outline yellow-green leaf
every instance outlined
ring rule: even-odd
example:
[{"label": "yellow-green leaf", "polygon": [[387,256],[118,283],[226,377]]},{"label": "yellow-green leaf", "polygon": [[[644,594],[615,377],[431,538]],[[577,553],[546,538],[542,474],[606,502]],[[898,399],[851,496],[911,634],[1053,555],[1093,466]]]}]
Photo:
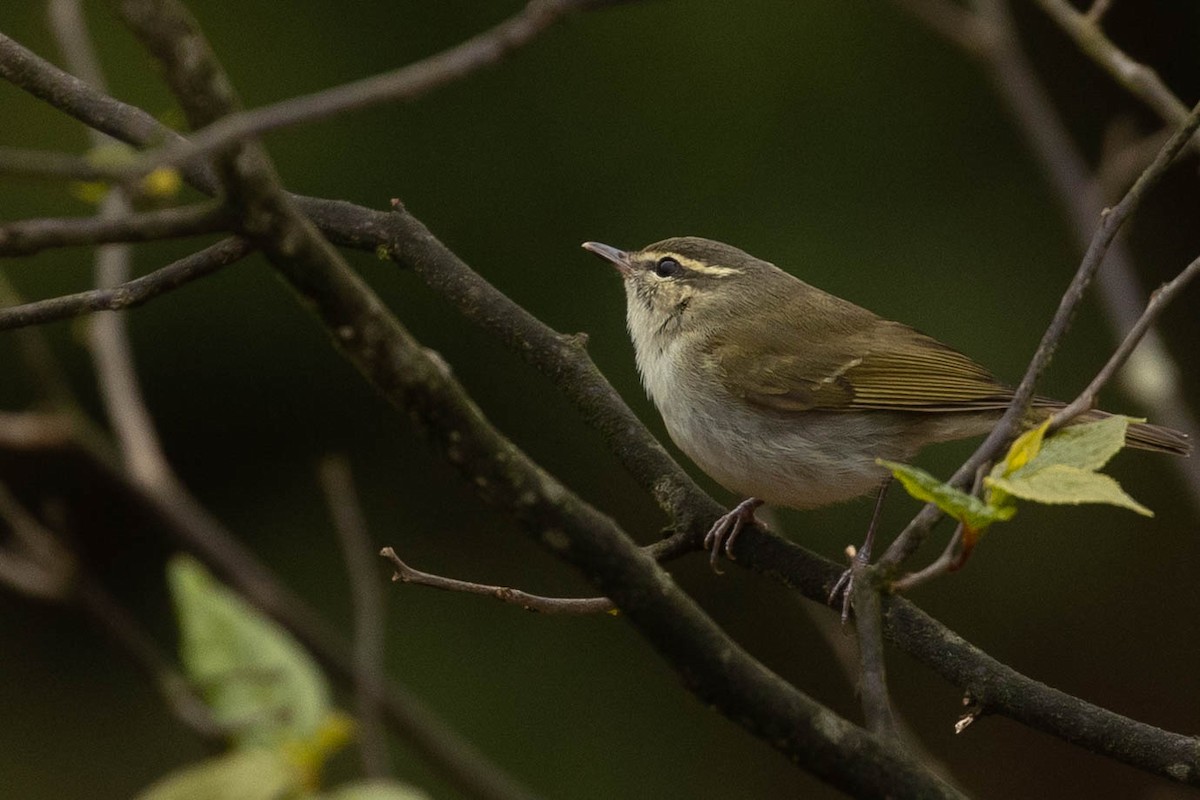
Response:
[{"label": "yellow-green leaf", "polygon": [[992,469],[992,475],[1008,475],[1024,466],[1039,454],[1049,423],[1047,419],[1044,423],[1024,433],[1013,442],[1005,458]]},{"label": "yellow-green leaf", "polygon": [[378,779],[374,780],[359,781],[342,785],[330,793],[321,795],[317,800],[429,800],[430,796],[421,790],[406,784],[391,780]]},{"label": "yellow-green leaf", "polygon": [[321,733],[331,711],[330,691],[321,670],[289,633],[245,603],[241,598],[215,580],[194,558],[175,557],[168,566],[169,581],[181,631],[181,659],[189,678],[200,690],[217,719],[231,730],[234,743],[239,747],[267,746],[279,748],[286,743],[311,741]]},{"label": "yellow-green leaf", "polygon": [[1023,470],[1009,477],[989,478],[989,484],[1015,497],[1045,504],[1066,504],[1103,503],[1125,508],[1146,516],[1154,516],[1152,511],[1134,500],[1122,489],[1117,481],[1107,475],[1065,464],[1054,464],[1037,469]]},{"label": "yellow-green leaf", "polygon": [[1037,457],[1028,467],[1035,470],[1039,465],[1064,464],[1091,471],[1099,470],[1118,452],[1125,446],[1125,436],[1129,420],[1122,416],[1112,416],[1093,422],[1068,426],[1047,439]]},{"label": "yellow-green leaf", "polygon": [[994,522],[1008,520],[1016,513],[1015,506],[986,503],[978,498],[945,483],[921,469],[901,463],[877,459],[877,463],[891,471],[909,494],[920,501],[932,503],[946,513],[977,533],[982,531]]},{"label": "yellow-green leaf", "polygon": [[303,789],[299,773],[281,754],[266,749],[257,748],[247,750],[235,751],[223,756],[206,760],[170,774],[156,782],[137,796],[135,800],[289,800],[300,797]]}]

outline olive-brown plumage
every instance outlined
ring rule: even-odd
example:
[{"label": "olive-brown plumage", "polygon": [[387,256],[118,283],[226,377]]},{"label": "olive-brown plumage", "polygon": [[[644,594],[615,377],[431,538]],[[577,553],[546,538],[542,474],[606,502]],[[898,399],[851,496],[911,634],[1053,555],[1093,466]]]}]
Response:
[{"label": "olive-brown plumage", "polygon": [[[695,237],[677,237],[628,252],[590,241],[582,246],[612,263],[623,276],[627,299],[627,321],[643,383],[675,443],[709,475],[729,489],[752,499],[735,510],[735,531],[760,501],[796,508],[816,507],[862,495],[879,486],[886,473],[875,459],[910,460],[924,445],[987,433],[1011,400],[1012,389],[965,355],[902,323],[894,322],[809,285],[769,263],[723,243]],[[1186,435],[1154,425],[1132,423],[1126,438],[1133,447],[1182,454],[1191,450]],[[1030,412],[1030,422],[1043,418],[1062,403],[1037,397]],[[1097,410],[1079,421],[1105,416]]]}]

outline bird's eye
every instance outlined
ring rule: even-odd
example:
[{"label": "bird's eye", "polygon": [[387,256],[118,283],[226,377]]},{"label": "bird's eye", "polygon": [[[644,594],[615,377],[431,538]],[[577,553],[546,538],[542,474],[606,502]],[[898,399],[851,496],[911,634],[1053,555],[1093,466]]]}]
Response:
[{"label": "bird's eye", "polygon": [[667,278],[679,275],[683,270],[681,264],[675,259],[671,257],[663,257],[656,262],[654,269],[655,274],[662,278]]}]

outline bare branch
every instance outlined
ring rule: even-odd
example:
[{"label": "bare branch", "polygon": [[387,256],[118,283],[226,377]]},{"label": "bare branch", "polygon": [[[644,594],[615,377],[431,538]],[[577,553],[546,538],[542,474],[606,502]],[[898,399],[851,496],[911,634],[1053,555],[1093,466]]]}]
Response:
[{"label": "bare branch", "polygon": [[[347,355],[390,401],[422,423],[445,451],[449,460],[494,500],[507,507],[542,546],[581,569],[600,591],[610,596],[657,649],[689,682],[693,691],[825,781],[858,793],[889,791],[899,795],[946,797],[959,794],[905,755],[841,719],[774,675],[733,642],[607,517],[571,493],[492,427],[459,384],[422,349],[283,193],[264,153],[256,145],[241,145],[219,159],[218,170],[232,204],[241,210],[243,229],[315,310]],[[196,23],[181,5],[171,0],[113,0],[126,23],[163,65],[165,76],[193,124],[207,125],[237,109],[236,96]]]},{"label": "bare branch", "polygon": [[8,147],[0,147],[0,174],[21,177],[68,179],[83,181],[107,180],[112,177],[112,170],[92,164],[86,159],[76,155],[47,151],[39,151]]},{"label": "bare branch", "polygon": [[1200,271],[1200,258],[1194,260],[1178,275],[1153,293],[1143,313],[1105,365],[1079,396],[1067,406],[1054,414],[1051,421],[1051,429],[1057,429],[1078,415],[1094,407],[1100,391],[1125,364],[1160,313]]},{"label": "bare branch", "polygon": [[[1093,178],[1068,129],[1020,47],[1006,0],[977,0],[980,16],[994,31],[991,48],[985,54],[993,81],[1060,198],[1081,248],[1086,249],[1103,210],[1101,177]],[[1097,274],[1099,297],[1105,315],[1117,341],[1126,336],[1142,311],[1137,299],[1143,295],[1131,253],[1121,238],[1116,238]],[[1140,393],[1159,422],[1186,431],[1198,431],[1196,418],[1189,410],[1177,368],[1158,335],[1152,331],[1146,342],[1146,352],[1158,356],[1154,397]],[[1191,488],[1191,501],[1200,505],[1200,460],[1173,459],[1171,465]],[[1136,152],[1151,144],[1153,152],[1139,156],[1137,171],[1117,187],[1122,189],[1135,179],[1166,142],[1167,134],[1143,138]]]},{"label": "bare branch", "polygon": [[391,772],[380,703],[381,687],[376,683],[385,672],[385,625],[383,596],[378,583],[379,578],[371,552],[373,548],[347,459],[330,455],[319,463],[318,474],[347,565],[354,607],[353,659],[356,665],[356,682],[358,735],[364,774],[372,778],[388,777]]},{"label": "bare branch", "polygon": [[1099,25],[1103,18],[1107,13],[1111,6],[1113,0],[1094,0],[1086,13],[1087,20],[1093,24]]},{"label": "bare branch", "polygon": [[[241,593],[249,602],[292,632],[337,678],[353,686],[359,666],[348,654],[347,642],[305,600],[292,592],[249,550],[180,485],[149,488],[133,482],[98,445],[98,435],[80,428],[76,416],[0,412],[0,451],[10,456],[55,457],[65,470],[80,470],[97,492],[101,492],[116,508],[126,508],[146,519],[151,528],[165,531]],[[535,796],[513,783],[470,744],[405,689],[379,675],[370,685],[385,687],[380,698],[392,729],[416,752],[468,796],[496,800],[531,800]]]},{"label": "bare branch", "polygon": [[116,215],[87,217],[47,218],[24,220],[0,225],[0,257],[29,255],[48,248],[75,246],[92,246],[104,244],[142,242],[207,234],[227,229],[230,223],[230,215],[218,205],[205,203],[200,205],[178,207],[142,212],[129,211]]},{"label": "bare branch", "polygon": [[[1078,11],[1066,0],[1036,0],[1037,4],[1073,39],[1081,51],[1112,76],[1116,82],[1156,112],[1167,125],[1176,128],[1184,126],[1189,116],[1188,107],[1170,90],[1153,69],[1129,57],[1106,36],[1096,20],[1091,19],[1088,14]],[[1200,139],[1190,142],[1193,148],[1200,150]]]},{"label": "bare branch", "polygon": [[549,597],[530,594],[513,588],[475,583],[436,575],[416,570],[400,559],[392,547],[385,547],[379,553],[391,562],[395,570],[392,580],[451,591],[487,596],[508,604],[516,605],[526,610],[548,614],[583,615],[614,612],[617,608],[613,602],[605,597],[574,598]]},{"label": "bare branch", "polygon": [[[101,398],[129,469],[136,478],[150,485],[167,480],[170,472],[138,383],[131,347],[122,314],[117,312],[93,318],[87,328],[86,340],[95,367]],[[48,8],[51,20],[51,29],[69,65],[86,82],[102,93],[106,87],[102,70],[95,55],[78,0],[52,0]],[[97,248],[95,256],[95,279],[98,290],[110,289],[129,280],[131,272],[131,250],[127,244],[107,244]],[[130,202],[122,188],[112,187],[101,202],[99,215],[101,219],[126,218],[132,213]],[[94,146],[110,140],[104,133],[88,131]]]},{"label": "bare branch", "polygon": [[138,175],[160,166],[177,166],[214,153],[229,145],[272,130],[324,119],[334,115],[387,102],[405,102],[502,60],[507,55],[532,41],[569,13],[594,4],[575,0],[532,0],[516,15],[452,48],[394,71],[344,84],[308,95],[295,97],[253,110],[235,112],[214,120],[183,141],[176,141],[159,151],[146,154],[133,172]]},{"label": "bare branch", "polygon": [[[902,597],[887,594],[882,598],[884,635],[892,643],[980,701],[989,713],[1002,715],[1090,751],[1180,783],[1200,787],[1200,754],[1194,736],[1169,732],[1123,716],[1051,688],[1008,667],[980,650]],[[756,528],[743,531],[737,563],[772,578],[814,600],[822,603],[843,567],[823,559],[819,570],[813,572],[810,553],[787,539]]]},{"label": "bare branch", "polygon": [[[901,743],[888,692],[882,634],[880,591],[873,581],[861,574],[856,577],[852,590],[855,615],[855,626],[858,637],[860,654],[860,685],[861,701],[868,729],[877,735],[891,741]],[[863,566],[856,561],[861,573]]]},{"label": "bare branch", "polygon": [[[1200,124],[1200,104],[1188,116],[1186,124],[1175,133],[1116,206],[1104,214],[1078,269],[1062,297],[1059,306],[1038,347],[1004,415],[976,451],[955,473],[949,482],[960,487],[983,464],[991,460],[1014,434],[1023,418],[1033,396],[1035,384],[1049,362],[1070,325],[1074,313],[1111,243],[1123,223],[1137,208],[1148,191],[1160,180],[1179,153],[1191,140]],[[899,536],[880,560],[880,564],[890,567],[901,562],[917,548],[929,524],[939,516],[935,507],[927,505]]]},{"label": "bare branch", "polygon": [[240,260],[253,251],[253,247],[243,239],[230,238],[204,249],[143,276],[108,289],[96,289],[0,309],[0,330],[20,328],[66,319],[97,311],[112,311],[135,307],[193,281],[200,279]]}]

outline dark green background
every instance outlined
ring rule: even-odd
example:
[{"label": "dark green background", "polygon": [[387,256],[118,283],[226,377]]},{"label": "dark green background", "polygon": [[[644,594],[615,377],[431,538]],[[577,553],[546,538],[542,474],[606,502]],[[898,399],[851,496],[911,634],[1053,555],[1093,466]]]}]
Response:
[{"label": "dark green background", "polygon": [[[577,247],[588,238],[631,247],[676,234],[704,235],[738,244],[817,285],[943,338],[1014,381],[1020,374],[1079,259],[1058,203],[978,68],[890,4],[863,0],[703,2],[634,3],[571,19],[503,63],[406,106],[376,108],[266,137],[289,189],[383,208],[396,196],[484,276],[557,330],[588,332],[593,359],[657,434],[663,429],[637,382],[616,276]],[[257,257],[133,312],[129,319],[146,396],[172,462],[197,495],[299,591],[348,628],[347,578],[313,475],[322,453],[347,453],[356,471],[376,544],[391,544],[418,568],[545,593],[587,594],[589,588],[472,493],[328,346],[326,336]],[[389,669],[482,749],[547,798],[834,796],[690,694],[622,620],[545,618],[467,596],[389,585]],[[1200,729],[1200,603],[1198,518],[1167,458],[1126,454],[1113,469],[1133,495],[1159,512],[1153,521],[1108,508],[1028,509],[986,539],[965,571],[915,592],[913,599],[994,657],[1046,683],[1135,718],[1186,734]],[[170,717],[137,672],[74,612],[3,593],[0,600],[0,783],[11,798],[121,798],[207,752]],[[516,11],[516,2],[215,2],[191,3],[249,107],[393,68],[449,46]],[[461,319],[414,276],[364,253],[347,255],[416,335],[446,358],[493,422],[565,482],[649,543],[666,521],[542,376]],[[953,735],[961,694],[898,652],[889,663],[898,709],[968,791],[982,797],[1175,795],[1182,790],[996,717]],[[695,556],[671,569],[725,628],[766,664],[839,712],[858,720],[856,696],[798,598],[735,568],[719,579]],[[1155,123],[1031,9],[1017,3],[1027,43],[1090,158],[1108,121],[1123,114],[1148,133]],[[1200,16],[1192,3],[1118,3],[1109,29],[1137,56],[1153,63],[1187,103],[1195,95]],[[136,529],[113,529],[82,543],[92,568],[170,646],[172,627],[160,570],[170,546]],[[1175,274],[1198,250],[1195,160],[1188,160],[1131,226],[1138,265],[1148,286]],[[115,95],[161,115],[173,108],[151,62],[99,3],[86,4]],[[0,87],[0,145],[83,151],[81,126],[3,83]],[[1113,338],[1093,304],[1086,304],[1042,388],[1070,397],[1102,363]],[[861,536],[870,507],[866,501],[782,518],[783,529],[830,558]],[[4,265],[29,298],[86,288],[90,253],[78,249]],[[61,186],[0,178],[0,218],[92,213]],[[5,2],[0,30],[58,62],[39,2]],[[1168,340],[1196,397],[1196,290],[1166,314]],[[48,330],[78,389],[95,407],[93,381],[75,328],[63,323]],[[0,338],[0,405],[20,408],[31,394],[8,334]],[[395,750],[398,773],[443,798],[453,794],[401,746]],[[144,272],[189,252],[191,243],[139,247],[136,264]],[[950,446],[922,461],[945,474],[966,451]],[[916,505],[896,494],[887,517],[894,530]],[[332,777],[353,773],[350,752],[334,761]],[[1140,413],[1114,391],[1106,406]]]}]

